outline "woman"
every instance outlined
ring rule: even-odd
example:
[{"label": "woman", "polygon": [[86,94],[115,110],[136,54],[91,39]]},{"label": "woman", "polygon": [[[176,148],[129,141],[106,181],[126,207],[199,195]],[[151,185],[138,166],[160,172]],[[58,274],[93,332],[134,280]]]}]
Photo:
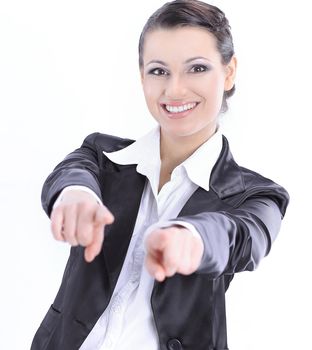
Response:
[{"label": "woman", "polygon": [[225,293],[235,272],[255,269],[261,259],[268,253],[277,234],[288,203],[288,194],[282,187],[252,171],[238,166],[232,157],[227,140],[218,130],[218,115],[227,110],[227,98],[233,94],[236,64],[229,24],[223,13],[218,8],[196,0],[184,1],[168,2],[151,16],[144,27],[139,44],[139,62],[143,89],[148,107],[159,126],[135,142],[97,133],[88,136],[81,147],[69,155],[55,169],[45,182],[42,194],[43,207],[51,217],[52,231],[55,238],[69,243],[72,247],[59,292],[33,340],[32,349],[137,349],[204,349],[227,350],[225,304]]}]

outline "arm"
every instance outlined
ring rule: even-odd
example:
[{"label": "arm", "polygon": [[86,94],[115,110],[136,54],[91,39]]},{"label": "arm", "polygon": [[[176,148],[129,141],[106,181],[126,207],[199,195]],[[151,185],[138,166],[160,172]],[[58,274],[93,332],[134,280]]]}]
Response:
[{"label": "arm", "polygon": [[85,258],[90,263],[101,250],[104,237],[104,229],[106,224],[111,224],[115,218],[102,203],[101,199],[101,193],[98,181],[99,175],[99,168],[98,153],[94,144],[96,133],[88,136],[81,147],[67,156],[64,161],[59,164],[48,178],[44,184],[42,192],[42,202],[44,210],[50,215],[52,232],[55,239],[61,241],[66,241],[73,246],[80,245],[86,247],[85,252]]},{"label": "arm", "polygon": [[95,144],[97,133],[95,133],[88,136],[84,141],[81,147],[68,155],[61,163],[57,165],[53,171],[48,177],[44,183],[41,195],[42,206],[46,213],[50,216],[54,203],[63,189],[66,187],[73,185],[78,185],[88,187],[96,194],[99,199],[101,199],[101,193],[99,183],[99,175],[100,169],[99,164],[98,153]]},{"label": "arm", "polygon": [[248,198],[239,208],[218,212],[204,212],[193,216],[179,217],[179,221],[186,222],[193,225],[201,237],[200,241],[185,228],[174,227],[156,230],[148,235],[146,245],[147,255],[146,262],[148,270],[157,280],[161,281],[166,277],[170,277],[176,272],[187,275],[194,272],[207,274],[212,278],[216,278],[222,274],[229,274],[246,270],[254,270],[264,256],[268,254],[272,243],[276,237],[280,228],[282,215],[278,205],[270,197],[261,196]]},{"label": "arm", "polygon": [[198,268],[198,273],[207,273],[213,278],[217,277],[223,273],[228,274],[247,270],[252,271],[257,267],[261,259],[269,253],[272,243],[275,239],[280,229],[282,215],[278,206],[272,199],[265,197],[255,197],[247,200],[237,209],[219,212],[209,212],[203,213],[190,217],[185,217],[180,219],[193,224],[200,234],[204,244],[204,254],[200,265]]}]

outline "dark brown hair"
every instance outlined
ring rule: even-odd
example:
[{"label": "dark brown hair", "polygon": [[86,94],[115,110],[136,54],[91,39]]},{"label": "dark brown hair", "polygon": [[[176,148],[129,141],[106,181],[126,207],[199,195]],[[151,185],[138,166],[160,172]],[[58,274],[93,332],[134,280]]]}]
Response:
[{"label": "dark brown hair", "polygon": [[[198,0],[177,0],[165,3],[163,6],[153,13],[147,21],[140,36],[139,43],[139,63],[140,69],[143,65],[143,58],[144,42],[146,34],[156,29],[165,28],[165,29],[188,26],[204,28],[215,36],[217,44],[217,48],[222,58],[222,63],[227,64],[229,63],[234,54],[234,48],[230,25],[224,13],[218,8],[214,6]],[[233,95],[235,91],[235,84],[230,91],[224,91],[223,101],[221,109],[222,112],[226,112],[228,108],[227,102],[227,98]]]}]

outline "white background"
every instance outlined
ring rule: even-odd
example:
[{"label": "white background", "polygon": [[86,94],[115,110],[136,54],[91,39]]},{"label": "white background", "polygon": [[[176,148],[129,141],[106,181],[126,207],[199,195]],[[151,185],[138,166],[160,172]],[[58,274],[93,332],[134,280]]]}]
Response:
[{"label": "white background", "polygon": [[[58,289],[69,250],[67,245],[52,240],[48,219],[41,208],[40,197],[42,183],[55,165],[68,153],[79,146],[87,134],[98,131],[136,139],[155,125],[147,110],[141,90],[137,60],[137,45],[140,32],[149,15],[165,2],[158,0],[136,1],[27,0],[1,0],[0,5],[0,143],[1,155],[0,190],[1,240],[0,263],[1,281],[0,294],[0,348],[14,350],[29,349],[32,338]],[[231,350],[247,350],[306,349],[310,348],[311,318],[311,227],[310,223],[311,177],[307,162],[311,161],[310,125],[308,121],[311,117],[311,35],[309,1],[243,1],[220,1],[211,2],[224,10],[231,23],[239,66],[237,80],[237,91],[231,101],[230,110],[223,118],[222,126],[237,162],[275,180],[289,191],[291,200],[280,234],[271,252],[255,272],[236,275],[227,295],[229,345]]]}]

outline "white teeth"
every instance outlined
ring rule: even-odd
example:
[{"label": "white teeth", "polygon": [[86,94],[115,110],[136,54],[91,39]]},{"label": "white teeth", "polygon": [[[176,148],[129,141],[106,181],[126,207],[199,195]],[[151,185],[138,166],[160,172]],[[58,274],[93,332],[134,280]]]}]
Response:
[{"label": "white teeth", "polygon": [[165,105],[166,110],[172,113],[177,113],[188,110],[193,109],[196,105],[195,101],[194,103],[184,104],[186,105],[177,106]]}]

